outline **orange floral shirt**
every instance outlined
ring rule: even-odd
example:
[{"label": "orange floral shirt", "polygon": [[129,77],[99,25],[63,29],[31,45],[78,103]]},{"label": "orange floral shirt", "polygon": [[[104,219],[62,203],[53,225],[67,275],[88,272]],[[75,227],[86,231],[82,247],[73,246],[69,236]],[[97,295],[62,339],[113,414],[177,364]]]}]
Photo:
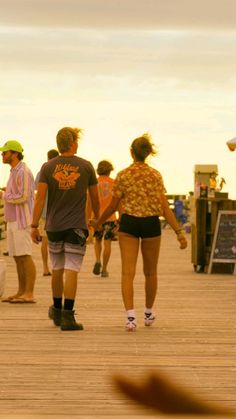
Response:
[{"label": "orange floral shirt", "polygon": [[163,211],[161,201],[161,196],[166,193],[166,191],[161,174],[156,170],[152,168],[145,163],[141,162],[134,162],[132,165],[118,173],[113,186],[113,196],[121,199],[122,212],[131,215],[139,217],[144,217],[158,215],[162,215]]}]

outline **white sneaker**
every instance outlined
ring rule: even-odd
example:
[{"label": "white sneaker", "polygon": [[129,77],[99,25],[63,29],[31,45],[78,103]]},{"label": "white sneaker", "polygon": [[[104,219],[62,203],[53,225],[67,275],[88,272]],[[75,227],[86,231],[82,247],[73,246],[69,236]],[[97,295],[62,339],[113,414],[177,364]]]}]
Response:
[{"label": "white sneaker", "polygon": [[128,317],[126,325],[126,331],[130,332],[135,331],[136,327],[137,327],[135,318],[133,317]]},{"label": "white sneaker", "polygon": [[152,313],[144,313],[144,322],[145,326],[151,326],[155,320],[155,315]]}]

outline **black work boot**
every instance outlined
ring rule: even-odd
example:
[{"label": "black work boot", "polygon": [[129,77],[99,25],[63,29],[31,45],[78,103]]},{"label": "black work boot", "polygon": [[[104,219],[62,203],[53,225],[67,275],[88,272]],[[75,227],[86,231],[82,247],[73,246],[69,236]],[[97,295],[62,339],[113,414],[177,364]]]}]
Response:
[{"label": "black work boot", "polygon": [[79,323],[76,322],[74,315],[74,311],[70,310],[62,310],[61,325],[61,330],[83,330],[83,325]]},{"label": "black work boot", "polygon": [[63,310],[55,308],[53,305],[49,307],[48,313],[48,317],[54,322],[55,326],[60,326],[61,324],[61,319],[62,311]]}]

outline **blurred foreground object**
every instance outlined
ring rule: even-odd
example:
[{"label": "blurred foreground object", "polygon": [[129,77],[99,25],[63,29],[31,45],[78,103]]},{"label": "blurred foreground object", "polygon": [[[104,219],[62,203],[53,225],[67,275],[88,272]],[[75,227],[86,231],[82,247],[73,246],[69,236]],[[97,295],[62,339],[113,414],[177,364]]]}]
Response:
[{"label": "blurred foreground object", "polygon": [[234,138],[228,141],[226,142],[228,143],[226,143],[230,151],[234,151],[236,148],[236,137],[234,137]]},{"label": "blurred foreground object", "polygon": [[118,389],[132,399],[141,404],[154,409],[159,412],[166,414],[181,414],[188,415],[186,414],[207,415],[233,415],[233,413],[212,404],[209,404],[199,399],[186,390],[179,386],[161,373],[150,372],[147,376],[145,382],[137,383],[133,380],[121,375],[116,375],[112,377]]}]

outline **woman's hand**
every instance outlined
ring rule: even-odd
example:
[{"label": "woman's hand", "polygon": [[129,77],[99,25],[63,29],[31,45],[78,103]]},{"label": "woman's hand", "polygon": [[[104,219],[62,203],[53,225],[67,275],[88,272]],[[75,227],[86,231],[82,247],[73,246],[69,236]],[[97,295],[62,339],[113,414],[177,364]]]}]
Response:
[{"label": "woman's hand", "polygon": [[187,241],[186,237],[184,233],[179,233],[181,234],[177,234],[177,240],[179,241],[180,245],[180,249],[184,249],[187,248]]},{"label": "woman's hand", "polygon": [[88,223],[89,228],[90,227],[93,227],[94,231],[95,231],[99,230],[100,224],[97,219],[90,219]]}]

